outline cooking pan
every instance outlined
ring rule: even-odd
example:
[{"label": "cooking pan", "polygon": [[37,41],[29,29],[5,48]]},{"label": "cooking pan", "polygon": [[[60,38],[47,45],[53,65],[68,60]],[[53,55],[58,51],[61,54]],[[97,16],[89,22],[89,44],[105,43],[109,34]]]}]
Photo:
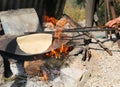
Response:
[{"label": "cooking pan", "polygon": [[[62,45],[67,43],[69,41],[67,40],[60,40],[60,41],[55,38],[52,37],[54,37],[53,34],[41,33],[37,33],[35,34],[31,34],[18,36],[12,35],[3,35],[0,39],[0,52],[5,52],[11,54],[25,56],[29,56],[41,54],[49,52],[54,49],[60,48],[61,46]],[[56,44],[55,42],[56,40]]]}]

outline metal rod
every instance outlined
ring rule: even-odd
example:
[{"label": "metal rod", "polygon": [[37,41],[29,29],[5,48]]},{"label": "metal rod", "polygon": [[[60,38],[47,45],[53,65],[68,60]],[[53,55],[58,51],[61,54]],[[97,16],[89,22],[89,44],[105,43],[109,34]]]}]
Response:
[{"label": "metal rod", "polygon": [[[62,38],[59,40],[80,40],[85,38]],[[57,38],[56,37],[56,39],[57,39]]]},{"label": "metal rod", "polygon": [[[65,31],[65,33],[68,32],[87,32],[100,31],[113,31],[118,30],[116,28],[112,28],[102,29],[93,28],[93,29],[88,28],[87,30],[87,28],[85,29],[73,28],[75,29],[66,29],[60,32],[64,33]],[[55,33],[55,31],[45,31],[42,33]]]}]

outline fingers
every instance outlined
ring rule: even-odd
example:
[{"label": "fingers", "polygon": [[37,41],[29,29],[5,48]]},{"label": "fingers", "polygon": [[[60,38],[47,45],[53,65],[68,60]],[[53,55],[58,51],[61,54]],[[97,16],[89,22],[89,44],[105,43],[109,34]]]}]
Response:
[{"label": "fingers", "polygon": [[107,28],[108,27],[112,27],[117,24],[117,21],[116,20],[112,20],[106,23]]},{"label": "fingers", "polygon": [[120,31],[120,28],[117,29]]},{"label": "fingers", "polygon": [[119,3],[119,0],[114,0],[115,3]]},{"label": "fingers", "polygon": [[108,26],[106,27],[117,28],[120,23],[120,17],[117,18],[112,20],[111,20],[104,25]]},{"label": "fingers", "polygon": [[119,26],[117,25],[114,25],[110,27],[114,28],[117,28]]}]

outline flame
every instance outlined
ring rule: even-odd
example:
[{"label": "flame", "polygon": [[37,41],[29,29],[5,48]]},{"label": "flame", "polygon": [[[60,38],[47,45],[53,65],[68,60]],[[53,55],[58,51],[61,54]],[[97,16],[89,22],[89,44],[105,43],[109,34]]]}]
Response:
[{"label": "flame", "polygon": [[[72,48],[70,47],[63,43],[65,42],[62,40],[61,41],[62,36],[61,38],[62,34],[62,30],[65,28],[61,28],[57,30],[57,32],[56,30],[54,35],[55,39],[56,40],[54,40],[52,45],[50,49],[51,49],[51,52],[46,53],[45,56],[53,57],[58,58],[60,58],[62,53],[64,53],[65,56],[69,54],[68,53],[74,48],[70,49]],[[36,66],[37,67],[33,68],[34,71],[32,72],[37,71],[41,71],[42,75],[43,76],[38,78],[41,79],[45,81],[46,81],[50,78],[49,77],[46,71],[44,70],[40,70],[40,68]],[[48,22],[52,22],[55,26],[58,20],[56,20],[56,19],[52,17],[44,16],[44,21]],[[39,62],[37,59],[38,56],[34,56],[34,60],[36,60],[32,62],[35,62],[32,64],[38,64],[36,65],[41,66],[45,61],[44,62],[40,60]],[[58,44],[59,46],[60,44],[60,48],[55,49],[54,47],[59,47]],[[41,58],[43,57],[42,55]]]},{"label": "flame", "polygon": [[54,24],[55,26],[58,20],[53,17],[44,16],[43,18],[45,22],[50,22]]},{"label": "flame", "polygon": [[[53,45],[52,46],[53,48],[50,49],[52,49],[51,52],[46,54],[46,56],[50,56],[54,57],[55,55],[56,58],[60,58],[61,54],[64,53],[66,55],[69,53],[70,47],[64,44],[64,40],[62,43],[61,40],[62,42],[61,37],[61,35],[63,28],[60,29],[56,31],[55,32],[54,37],[57,38],[53,41]],[[54,47],[57,47],[55,46],[60,45],[60,48],[56,49],[54,49]]]},{"label": "flame", "polygon": [[[63,29],[64,25],[68,22],[67,21],[66,19],[59,21],[53,17],[44,16],[44,21],[46,22],[50,22],[57,26],[60,26],[58,30],[57,28],[57,32],[56,30],[54,35],[55,39],[53,42],[52,46],[50,47],[51,51],[51,52],[45,54],[46,56],[50,56],[54,57],[55,55],[56,58],[60,58],[60,57],[63,52],[66,56],[68,53],[68,51],[70,47],[66,45],[65,46],[63,41],[63,44],[61,39],[62,31],[64,28]],[[58,47],[59,44],[60,46],[60,48],[56,49],[54,48]]]},{"label": "flame", "polygon": [[71,48],[66,45],[62,45],[60,48],[56,49],[52,49],[51,52],[47,53],[46,52],[46,56],[49,56],[54,57],[55,55],[55,58],[60,58],[62,53],[64,53],[64,55],[68,55],[70,49]]}]

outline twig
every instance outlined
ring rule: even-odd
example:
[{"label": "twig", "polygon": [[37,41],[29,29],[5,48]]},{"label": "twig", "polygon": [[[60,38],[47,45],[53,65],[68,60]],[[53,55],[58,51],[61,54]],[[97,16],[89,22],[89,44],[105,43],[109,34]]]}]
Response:
[{"label": "twig", "polygon": [[[95,39],[98,44],[108,53],[112,56],[112,51],[110,50],[102,44],[102,42],[95,37],[91,32],[90,34],[90,29],[92,31],[90,28],[89,32],[83,31],[83,34],[87,35],[90,39],[91,38]],[[77,27],[81,27],[78,23],[74,21],[73,23],[76,25],[76,27],[79,26]],[[69,16],[68,18],[72,21],[72,20]],[[96,29],[95,29],[96,31],[98,30]],[[77,31],[78,33],[80,32],[78,31]],[[108,30],[109,30],[109,29],[105,29]],[[74,22],[75,22],[76,23],[74,23]],[[85,30],[86,30],[86,29],[85,28]],[[114,29],[113,28],[113,30],[114,30]],[[115,28],[115,30],[116,30],[116,29]],[[110,30],[110,31],[111,31],[112,30]]]}]

